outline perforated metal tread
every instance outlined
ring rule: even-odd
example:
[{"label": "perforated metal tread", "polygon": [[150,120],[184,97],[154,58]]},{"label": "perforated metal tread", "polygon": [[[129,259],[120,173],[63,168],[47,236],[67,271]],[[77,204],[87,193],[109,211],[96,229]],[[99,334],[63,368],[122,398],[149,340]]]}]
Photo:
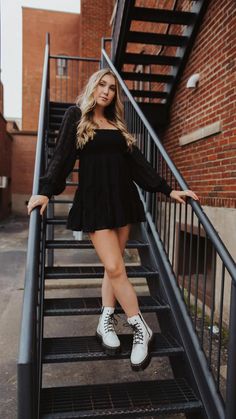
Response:
[{"label": "perforated metal tread", "polygon": [[[104,274],[104,266],[80,266],[67,266],[45,267],[45,279],[67,279],[86,278],[84,279],[93,278],[103,278]],[[158,273],[158,272],[148,267],[141,265],[135,266],[126,266],[127,276],[131,278],[151,277],[155,277]]]},{"label": "perforated metal tread", "polygon": [[157,415],[165,413],[190,412],[195,412],[200,410],[202,405],[185,379],[180,379],[176,380],[170,380],[150,381],[96,385],[90,385],[69,387],[47,388],[42,389],[40,419],[84,418],[122,418],[120,417],[130,418]]},{"label": "perforated metal tread", "polygon": [[[49,225],[66,225],[67,221],[67,218],[59,217],[57,218],[47,218],[46,220],[46,224]],[[65,185],[68,186],[70,185]]]},{"label": "perforated metal tread", "polygon": [[153,8],[138,7],[134,7],[132,11],[132,19],[134,20],[163,23],[168,23],[184,25],[188,25],[195,21],[196,13],[184,11],[173,10]]},{"label": "perforated metal tread", "polygon": [[[130,357],[133,337],[131,334],[121,334],[119,337],[121,344],[121,352],[113,357],[106,355],[101,345],[97,340],[95,336],[68,337],[48,338],[43,338],[43,362],[46,363],[65,362],[82,361],[103,360],[126,359]],[[156,357],[159,356],[167,356],[179,354],[184,352],[183,348],[179,344],[171,335],[163,335],[159,333],[155,333],[154,340],[151,351],[151,355]]]},{"label": "perforated metal tread", "polygon": [[73,198],[72,200],[68,199],[51,199],[49,202],[49,204],[72,204],[73,202]]},{"label": "perforated metal tread", "polygon": [[[46,243],[46,248],[63,249],[74,249],[76,248],[81,249],[85,249],[94,248],[93,244],[92,244],[91,240],[47,240]],[[149,246],[149,244],[142,241],[136,240],[129,240],[126,244],[126,248],[141,248]]]},{"label": "perforated metal tread", "polygon": [[[44,300],[44,316],[62,316],[81,315],[95,315],[100,314],[102,306],[102,299],[99,297],[89,297],[87,298],[62,298],[52,299],[52,298]],[[139,303],[140,311],[144,313],[161,311],[165,310],[169,310],[169,305],[165,302],[159,299],[148,296],[139,296],[138,299]],[[116,313],[124,313],[120,305],[116,305]]]}]

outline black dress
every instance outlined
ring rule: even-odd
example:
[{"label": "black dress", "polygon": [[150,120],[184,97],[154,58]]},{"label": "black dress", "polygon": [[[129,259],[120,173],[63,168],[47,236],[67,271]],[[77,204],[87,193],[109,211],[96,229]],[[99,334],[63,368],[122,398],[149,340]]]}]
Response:
[{"label": "black dress", "polygon": [[66,228],[68,229],[86,232],[123,226],[129,223],[136,223],[146,220],[143,204],[139,196],[135,182],[146,191],[155,192],[159,191],[168,196],[173,189],[156,172],[137,147],[133,145],[131,153],[128,148],[126,141],[120,130],[112,129],[97,129],[93,138],[86,143],[82,150],[76,148],[76,127],[80,119],[81,111],[77,106],[72,106],[66,111],[58,134],[57,143],[54,154],[49,164],[45,175],[40,178],[39,193],[49,197],[60,194],[66,187],[66,178],[72,170],[77,157],[79,157],[79,184],[76,190],[72,207],[69,211]]}]

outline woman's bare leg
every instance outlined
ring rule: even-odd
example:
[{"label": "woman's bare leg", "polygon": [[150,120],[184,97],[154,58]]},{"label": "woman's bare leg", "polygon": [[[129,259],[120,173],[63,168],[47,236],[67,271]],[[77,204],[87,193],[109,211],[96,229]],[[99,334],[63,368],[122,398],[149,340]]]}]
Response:
[{"label": "woman's bare leg", "polygon": [[105,268],[108,277],[111,283],[113,292],[115,297],[118,301],[128,317],[131,317],[139,313],[139,309],[137,297],[134,289],[127,276],[122,253],[120,248],[120,244],[117,232],[113,229],[104,229],[89,233],[91,240],[98,255]]},{"label": "woman's bare leg", "polygon": [[[102,283],[102,305],[108,307],[115,307],[116,301],[116,300],[111,282],[108,277],[106,270],[104,270],[104,277]],[[127,240],[128,240],[131,227],[131,224],[128,224],[128,225],[114,229],[117,233],[121,252],[122,256],[124,255],[124,251],[126,244]]]}]

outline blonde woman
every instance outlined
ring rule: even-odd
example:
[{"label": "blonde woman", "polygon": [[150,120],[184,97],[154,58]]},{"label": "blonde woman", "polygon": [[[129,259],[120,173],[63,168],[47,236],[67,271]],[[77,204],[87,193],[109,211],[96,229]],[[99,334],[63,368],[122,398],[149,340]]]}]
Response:
[{"label": "blonde woman", "polygon": [[67,223],[67,229],[87,232],[104,267],[104,277],[102,283],[102,310],[99,320],[96,333],[107,353],[112,355],[120,351],[120,342],[114,328],[114,312],[117,300],[127,316],[127,320],[133,331],[133,344],[131,354],[131,365],[134,370],[144,369],[149,363],[149,348],[154,334],[145,321],[140,311],[135,291],[127,276],[123,256],[125,246],[129,236],[131,224],[145,221],[145,212],[136,187],[134,181],[143,188],[152,192],[159,191],[181,203],[185,202],[184,197],[189,196],[197,200],[196,194],[190,190],[181,191],[173,190],[156,172],[135,144],[136,140],[127,130],[123,117],[123,107],[119,85],[115,76],[109,69],[103,69],[93,73],[79,98],[75,106],[71,106],[65,113],[59,132],[55,152],[50,162],[45,176],[40,178],[39,195],[31,196],[28,206],[28,215],[35,206],[41,206],[40,213],[42,215],[52,195],[58,195],[65,189],[66,178],[73,168],[78,155],[80,160],[79,185],[74,196],[73,205],[69,213]]}]

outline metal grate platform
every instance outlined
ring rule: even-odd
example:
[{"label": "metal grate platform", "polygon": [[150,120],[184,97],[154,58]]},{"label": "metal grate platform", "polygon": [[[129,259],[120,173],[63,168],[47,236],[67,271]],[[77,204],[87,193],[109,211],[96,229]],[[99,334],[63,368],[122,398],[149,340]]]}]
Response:
[{"label": "metal grate platform", "polygon": [[[104,274],[104,266],[80,266],[67,266],[45,267],[45,279],[70,279],[83,278],[87,279],[92,278],[103,278]],[[145,266],[141,265],[137,265],[135,266],[126,266],[127,276],[131,278],[144,277],[149,278],[154,277],[158,275],[157,271]]]},{"label": "metal grate platform", "polygon": [[[92,240],[47,240],[46,243],[46,248],[63,249],[94,249],[94,247],[91,241]],[[139,240],[129,240],[126,244],[126,248],[143,248],[149,246],[149,244]]]},{"label": "metal grate platform", "polygon": [[[52,316],[69,315],[67,316],[76,315],[95,315],[101,313],[102,303],[102,299],[99,297],[90,297],[86,298],[70,298],[44,299],[44,316]],[[159,299],[148,296],[139,296],[138,299],[139,303],[140,311],[144,313],[161,311],[165,310],[169,310],[169,305],[165,302]],[[118,304],[116,308],[116,313],[124,313],[119,304]]]},{"label": "metal grate platform", "polygon": [[96,385],[88,386],[49,388],[42,389],[41,398],[41,419],[66,418],[103,418],[107,417],[112,418],[148,416],[166,413],[189,412],[195,412],[201,409],[201,403],[197,398],[192,389],[184,379],[168,380],[136,382],[113,384]]},{"label": "metal grate platform", "polygon": [[[111,357],[105,354],[103,349],[95,336],[69,337],[47,338],[43,338],[43,363],[61,362],[84,361],[101,360],[126,359],[130,357],[131,350],[132,346],[133,336],[126,334],[121,334],[119,337],[121,344],[121,353]],[[170,334],[165,336],[156,332],[152,346],[151,355],[154,356],[167,356],[179,354],[184,352],[182,347],[178,343]]]}]

